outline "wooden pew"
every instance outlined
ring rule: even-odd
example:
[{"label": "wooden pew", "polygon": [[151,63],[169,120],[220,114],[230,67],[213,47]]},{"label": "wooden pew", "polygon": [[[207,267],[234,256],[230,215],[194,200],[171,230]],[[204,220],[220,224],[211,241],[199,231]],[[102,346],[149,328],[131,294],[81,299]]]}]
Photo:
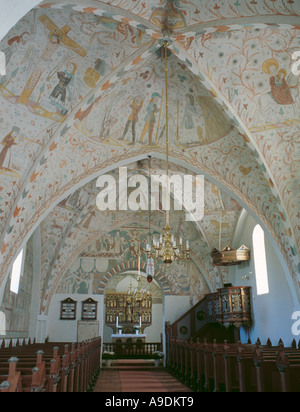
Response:
[{"label": "wooden pew", "polygon": [[18,358],[14,357],[12,357],[7,361],[9,364],[8,374],[6,375],[7,371],[6,367],[3,371],[3,368],[0,368],[0,375],[5,378],[0,387],[0,392],[22,392],[23,390],[21,379],[21,372],[16,370],[16,365],[18,361]]},{"label": "wooden pew", "polygon": [[[99,369],[101,356],[101,338],[97,338],[77,344],[57,343],[34,344],[26,346],[4,347],[0,350],[0,376],[0,383],[4,383],[0,391],[13,391],[17,390],[28,391],[67,392],[80,391],[87,391]],[[14,357],[18,356],[17,366],[12,376],[20,376],[18,385],[10,385],[7,365],[7,361],[10,356]],[[38,353],[33,353],[38,349]],[[39,350],[43,347],[43,351]]]},{"label": "wooden pew", "polygon": [[179,377],[180,369],[180,343],[178,339],[179,338],[175,338],[174,347],[174,375],[177,377]]},{"label": "wooden pew", "polygon": [[170,338],[168,348],[168,361],[167,368],[168,370],[171,374],[174,373],[175,365],[175,338]]},{"label": "wooden pew", "polygon": [[214,341],[212,353],[213,357],[214,382],[214,392],[225,392],[226,388],[225,371],[225,366],[223,353],[224,351],[224,344],[217,344]]},{"label": "wooden pew", "polygon": [[204,390],[208,392],[212,392],[214,389],[214,378],[213,357],[213,344],[208,344],[205,338],[204,340],[203,352],[204,358],[204,371],[205,379]]},{"label": "wooden pew", "polygon": [[253,359],[254,357],[254,345],[242,345],[239,341],[236,351],[236,356],[238,364],[239,382],[239,392],[257,392],[256,370]]},{"label": "wooden pew", "polygon": [[183,343],[184,347],[184,381],[185,385],[190,386],[191,370],[191,344],[190,340],[187,340]]},{"label": "wooden pew", "polygon": [[[20,358],[12,357],[9,359],[0,352],[0,374],[3,376],[8,369],[7,363],[10,363],[7,379],[10,383],[17,373],[19,376],[19,380],[18,387],[12,383],[9,391],[36,392],[41,392],[46,391],[47,384],[49,384],[47,374],[54,373],[55,367],[49,363],[48,368],[45,362],[53,360],[53,356],[47,358],[43,357],[44,353],[43,351],[39,350],[35,356],[27,353],[24,357],[20,354]],[[10,353],[6,353],[7,356]],[[13,364],[13,370],[11,369]],[[55,361],[57,364],[57,359]]]},{"label": "wooden pew", "polygon": [[205,387],[205,376],[204,357],[204,344],[197,340],[196,345],[196,350],[197,370],[197,391],[199,392],[203,392]]},{"label": "wooden pew", "polygon": [[173,338],[172,341],[172,369],[171,371],[174,376],[176,376],[177,372],[178,356],[178,340],[177,338]]},{"label": "wooden pew", "polygon": [[[56,375],[61,372],[61,370],[57,371],[57,366],[59,366],[59,361],[57,353],[59,348],[54,348],[54,352],[51,344],[51,351],[50,353],[45,345],[44,348],[46,352],[39,350],[36,352],[37,347],[40,349],[43,345],[38,345],[36,346],[26,347],[22,349],[20,348],[10,348],[10,350],[5,350],[0,351],[0,358],[3,363],[3,356],[7,357],[11,355],[17,355],[19,359],[18,364],[18,369],[21,368],[23,375],[25,371],[24,367],[25,368],[33,368],[37,368],[40,370],[34,369],[35,374],[34,383],[31,388],[33,392],[34,391],[39,390],[36,380],[39,375],[42,377],[45,370],[53,375]],[[47,368],[45,367],[47,362]]]},{"label": "wooden pew", "polygon": [[290,356],[291,360],[294,358],[293,367],[297,372],[297,364],[300,364],[299,353],[299,349],[289,348],[285,348],[281,342],[278,346],[263,347],[258,344],[256,345],[254,353],[254,363],[256,367],[257,375],[257,382],[258,392],[281,392],[287,390],[284,383],[284,362],[280,363],[284,359],[288,360],[284,355]]},{"label": "wooden pew", "polygon": [[285,393],[288,392],[300,392],[300,350],[291,350],[287,351],[282,348],[280,349],[277,355],[276,361],[276,365],[280,374],[281,386],[281,391]]},{"label": "wooden pew", "polygon": [[236,355],[236,351],[237,345],[235,344],[228,344],[227,341],[224,341],[223,352],[224,363],[225,381],[225,387],[226,392],[238,392],[240,387],[239,384],[239,380],[238,363]]},{"label": "wooden pew", "polygon": [[190,340],[185,341],[174,339],[170,342],[172,365],[171,372],[181,379],[195,391],[235,392],[300,392],[300,345],[293,342],[291,347],[285,348],[281,341],[274,347],[270,341],[265,346],[258,340],[254,346],[250,341],[246,344],[236,343],[231,344],[226,341],[222,344],[216,344],[216,340],[209,344],[206,340],[202,343],[198,340],[194,343]]},{"label": "wooden pew", "polygon": [[10,384],[9,392],[32,392],[34,391],[39,392],[44,391],[45,375],[45,371],[44,367],[39,368],[35,366],[33,367],[29,367],[18,362],[18,358],[11,358],[7,361],[10,363],[9,368],[0,368],[0,373],[2,374],[8,371],[7,380]]},{"label": "wooden pew", "polygon": [[185,381],[185,349],[184,342],[182,338],[180,338],[178,346],[179,354],[179,361],[178,376],[179,380],[184,383]]},{"label": "wooden pew", "polygon": [[189,387],[194,391],[198,390],[197,389],[197,358],[196,347],[196,343],[193,343],[191,339],[190,348],[190,382]]}]

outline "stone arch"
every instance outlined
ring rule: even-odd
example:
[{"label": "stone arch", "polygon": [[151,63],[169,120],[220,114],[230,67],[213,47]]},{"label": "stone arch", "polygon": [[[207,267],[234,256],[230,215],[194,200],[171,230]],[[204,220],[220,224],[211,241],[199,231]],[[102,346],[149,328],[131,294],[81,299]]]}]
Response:
[{"label": "stone arch", "polygon": [[[98,287],[97,294],[104,294],[105,288],[109,281],[114,275],[132,270],[137,271],[138,269],[138,262],[135,258],[135,260],[130,260],[119,263],[108,270],[101,280]],[[164,275],[160,270],[156,269],[155,272],[154,277],[157,282],[162,289],[164,295],[172,295],[171,290],[167,280]],[[141,269],[144,273],[146,269],[146,263],[141,261]]]}]

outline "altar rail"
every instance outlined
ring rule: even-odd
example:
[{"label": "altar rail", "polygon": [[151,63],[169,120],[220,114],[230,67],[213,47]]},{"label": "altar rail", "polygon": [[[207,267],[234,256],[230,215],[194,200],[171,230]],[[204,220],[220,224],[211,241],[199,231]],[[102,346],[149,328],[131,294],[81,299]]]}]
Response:
[{"label": "altar rail", "polygon": [[300,341],[297,348],[296,341],[293,342],[291,347],[285,347],[281,341],[274,347],[269,341],[267,345],[261,345],[259,339],[255,344],[227,343],[217,344],[215,340],[211,343],[190,340],[174,339],[167,345],[167,361],[166,366],[170,373],[195,391],[200,392],[300,392]]},{"label": "altar rail", "polygon": [[33,343],[22,340],[2,342],[0,350],[0,392],[87,392],[92,385],[95,378],[98,374],[100,369],[101,349],[101,337],[78,343],[64,343],[60,342],[50,343]]},{"label": "altar rail", "polygon": [[114,343],[103,343],[103,352],[114,352],[116,359],[133,358],[139,358],[137,357],[146,358],[151,358],[154,352],[158,351],[162,351],[162,342],[150,342],[152,343],[138,342],[134,343],[130,342],[124,342],[126,343],[118,342]]}]

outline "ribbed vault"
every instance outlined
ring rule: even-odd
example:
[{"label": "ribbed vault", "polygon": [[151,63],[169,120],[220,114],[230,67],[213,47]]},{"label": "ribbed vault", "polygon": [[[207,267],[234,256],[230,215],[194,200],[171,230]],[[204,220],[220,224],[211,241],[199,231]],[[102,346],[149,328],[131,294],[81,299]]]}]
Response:
[{"label": "ribbed vault", "polygon": [[[73,0],[70,4],[57,0],[43,2],[23,17],[1,42],[1,48],[6,54],[7,74],[0,77],[0,218],[0,282],[5,280],[12,261],[23,244],[39,225],[43,242],[41,311],[46,311],[58,285],[70,266],[86,248],[102,236],[117,230],[126,231],[136,218],[129,212],[100,214],[95,205],[96,193],[95,180],[103,172],[117,174],[119,166],[128,166],[132,173],[142,170],[146,173],[148,156],[152,155],[152,170],[165,170],[164,62],[161,57],[161,43],[166,37],[170,42],[169,65],[170,95],[170,152],[172,173],[205,174],[205,218],[198,224],[185,224],[182,213],[174,214],[175,228],[187,234],[195,231],[192,249],[193,261],[212,291],[226,279],[226,274],[212,266],[209,253],[217,244],[220,231],[220,213],[222,213],[224,242],[232,240],[242,207],[253,214],[272,236],[286,263],[296,290],[299,286],[300,215],[299,172],[299,78],[292,73],[292,53],[299,48],[299,2],[281,0],[260,2],[243,0],[218,3],[212,0],[194,1],[85,1]],[[94,215],[102,224],[98,231],[86,224]],[[153,218],[153,227],[160,228],[163,223],[163,214],[157,213]],[[137,106],[138,112],[133,125],[132,112]],[[145,214],[142,225],[147,228],[149,217]]]}]

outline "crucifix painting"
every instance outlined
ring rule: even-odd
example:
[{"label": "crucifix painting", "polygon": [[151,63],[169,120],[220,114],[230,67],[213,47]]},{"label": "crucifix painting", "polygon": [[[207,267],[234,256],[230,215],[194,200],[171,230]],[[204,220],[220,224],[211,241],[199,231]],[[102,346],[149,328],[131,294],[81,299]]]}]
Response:
[{"label": "crucifix painting", "polygon": [[[66,47],[72,50],[76,53],[80,55],[81,57],[85,57],[87,53],[84,49],[69,37],[67,35],[72,29],[67,25],[62,28],[61,29],[52,22],[50,18],[43,14],[39,19],[42,23],[49,31],[47,44],[45,49],[42,55],[42,61],[46,62],[50,60],[57,48],[62,47]],[[18,103],[26,105],[33,93],[44,71],[44,64],[37,64],[36,68],[30,77],[24,89],[19,98]]]}]

